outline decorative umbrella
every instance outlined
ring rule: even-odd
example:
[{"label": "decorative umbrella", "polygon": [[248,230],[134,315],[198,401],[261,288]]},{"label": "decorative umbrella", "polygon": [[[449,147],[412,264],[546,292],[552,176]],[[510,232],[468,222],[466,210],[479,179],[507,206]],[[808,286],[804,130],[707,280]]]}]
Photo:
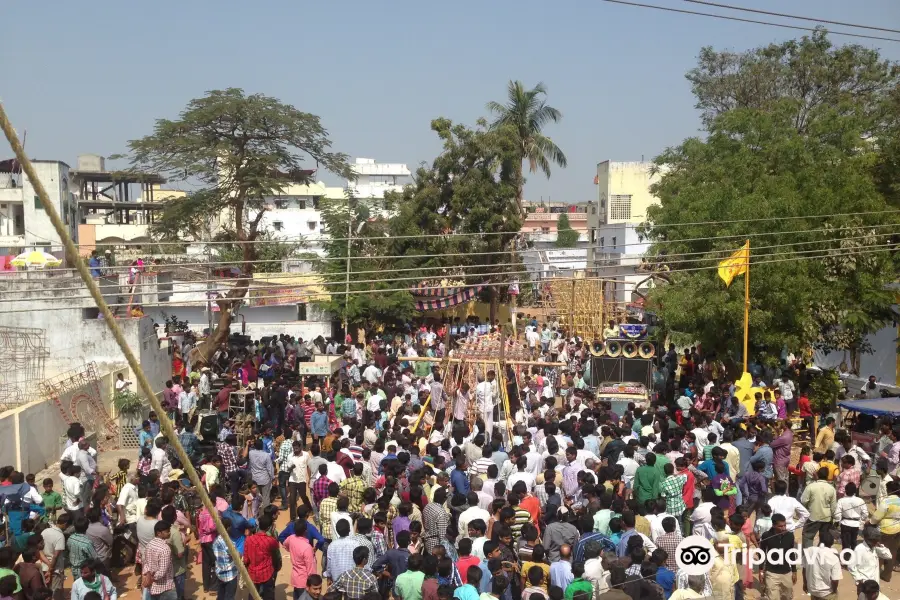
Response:
[{"label": "decorative umbrella", "polygon": [[41,250],[36,250],[23,253],[15,257],[10,263],[14,267],[30,267],[39,268],[60,266],[63,262],[54,256],[47,253]]}]

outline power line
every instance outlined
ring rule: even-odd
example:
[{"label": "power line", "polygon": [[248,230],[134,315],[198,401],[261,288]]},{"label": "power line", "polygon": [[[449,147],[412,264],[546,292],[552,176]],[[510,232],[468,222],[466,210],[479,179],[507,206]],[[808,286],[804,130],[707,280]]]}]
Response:
[{"label": "power line", "polygon": [[818,22],[822,23],[874,30],[900,34],[900,30],[867,25],[863,25],[825,19],[787,14],[725,4],[716,3],[703,0],[684,0],[687,2],[739,11],[749,12],[758,14]]},{"label": "power line", "polygon": [[[379,294],[394,292],[409,292],[408,287],[382,290],[367,290],[328,292],[332,296],[345,296]],[[750,261],[750,266],[800,260],[819,259],[834,255],[828,254],[812,256],[804,256],[762,261]],[[717,269],[717,265],[712,266],[687,268],[674,271],[647,271],[640,273],[648,276],[656,274],[663,275],[671,275],[679,273],[703,271]],[[170,301],[151,303],[140,303],[141,307],[159,306],[194,305],[201,306],[209,302],[205,300],[187,301],[183,304]],[[488,282],[476,284],[464,284],[452,287],[459,289],[466,288],[507,287],[510,282]],[[552,278],[550,281],[562,282],[577,280],[583,281],[593,279],[584,277]],[[271,295],[267,296],[255,296],[250,300],[275,299],[284,299],[284,295]],[[0,311],[0,314],[31,312],[35,309],[15,309],[6,311]],[[70,310],[71,306],[37,309],[41,311]],[[886,251],[882,249],[859,251],[854,255],[878,253]],[[133,306],[129,304],[108,304],[109,307],[122,307]],[[437,287],[423,287],[422,290],[438,289],[444,289],[442,285]],[[588,271],[588,269],[583,269],[575,272]],[[246,299],[237,299],[241,302]]]},{"label": "power line", "polygon": [[[646,4],[624,0],[601,0],[606,2],[631,6],[654,9],[698,16],[702,16],[734,21],[757,24],[804,31],[814,32],[817,29],[795,25],[791,25],[723,15],[654,5]],[[896,42],[900,42],[900,39],[845,32],[828,30],[829,34],[877,40]]]},{"label": "power line", "polygon": [[[759,261],[751,259],[749,266],[801,260],[818,259],[834,257],[834,253],[844,249],[822,249],[783,253],[765,254],[766,258],[776,256],[787,256],[787,258],[779,258]],[[143,307],[150,306],[203,305],[220,299],[207,300],[172,300],[152,303],[110,304],[110,307],[124,307],[138,305]],[[335,291],[324,292],[331,296],[380,294],[392,292],[412,292],[409,287],[388,289]],[[475,284],[463,284],[448,286],[423,286],[416,289],[421,291],[430,290],[441,290],[450,287],[457,289],[484,287],[507,287],[511,281],[503,282],[486,282]],[[682,273],[718,269],[718,264],[709,266],[650,271],[640,271],[641,275],[671,275]],[[895,244],[881,244],[867,247],[863,249],[850,252],[852,256],[885,252]],[[351,284],[372,283],[382,283],[406,280],[417,280],[421,277],[413,278],[397,278],[366,281],[352,281]],[[231,299],[239,301],[270,299],[284,299],[283,293],[273,295],[259,295],[248,298]],[[541,284],[553,281],[566,281],[592,279],[598,280],[602,278],[569,277],[552,278],[534,283]],[[502,276],[528,274],[528,271],[509,271],[511,272],[489,273],[468,276]],[[620,268],[618,264],[613,266],[587,267],[583,269],[570,269],[574,272],[585,272],[608,268]],[[314,286],[309,283],[295,286],[283,286],[276,289],[298,289]],[[74,307],[68,306],[35,309],[39,311],[66,310]],[[19,312],[33,312],[34,308],[0,311],[0,314]],[[34,298],[32,299],[9,299],[10,302],[40,301],[47,298]],[[344,285],[344,282],[328,282],[329,285]],[[64,299],[75,300],[87,298],[77,296]],[[819,253],[809,256],[798,256],[798,254]],[[229,291],[234,288],[221,288],[221,291]],[[314,293],[310,296],[322,295]]]},{"label": "power line", "polygon": [[[122,242],[102,242],[78,244],[79,247],[136,246],[198,245],[209,246],[225,245],[240,246],[246,244],[254,244],[330,242],[365,241],[374,242],[407,239],[480,237],[489,237],[501,235],[513,237],[532,234],[534,232],[453,232],[434,234],[336,237],[324,236],[299,236],[248,241],[224,241],[220,240],[206,241],[155,241],[134,243]],[[647,222],[637,224],[625,223],[601,223],[600,225],[614,226],[621,225],[627,228],[650,227],[666,228],[687,226],[716,225],[792,220],[823,219],[835,217],[853,217],[871,215],[900,214],[898,209],[887,210],[868,211],[811,215],[789,215],[746,219],[688,222],[666,224]],[[534,214],[571,214],[569,213],[530,213]]]},{"label": "power line", "polygon": [[[621,260],[640,260],[644,259],[648,262],[659,262],[669,266],[695,262],[699,260],[721,260],[733,253],[736,249],[719,249],[707,251],[665,254],[648,256],[644,254],[623,254],[616,256]],[[900,230],[886,233],[847,237],[838,237],[812,241],[795,242],[753,247],[754,256],[761,256],[758,251],[783,248],[887,237],[899,234]],[[444,265],[391,269],[391,273],[443,270],[451,271],[461,269],[486,269],[500,267],[525,267],[529,266],[520,262],[477,265]],[[260,277],[251,280],[251,283],[265,284],[277,279],[294,279],[305,276],[345,275],[342,270],[326,274],[318,273],[257,273]],[[223,283],[230,278],[217,277],[210,279],[177,280],[172,282],[173,286],[187,286],[205,283]],[[438,273],[421,278],[445,277],[449,278],[479,275],[467,273]],[[313,282],[306,284],[297,284],[298,287],[320,287],[324,285],[345,285],[345,281],[339,282]],[[50,289],[54,292],[77,290],[82,290],[85,286],[65,287],[54,285],[42,289]],[[351,275],[384,273],[383,269],[351,271]],[[274,259],[265,261],[239,261],[240,263],[281,262]],[[784,255],[788,253],[773,252],[761,254],[765,256]],[[492,254],[505,256],[509,251],[498,251]],[[815,251],[836,250],[840,248],[821,248]],[[213,263],[203,263],[198,265],[194,264],[189,266],[205,266]],[[671,260],[684,257],[697,257],[691,259]],[[0,294],[18,292],[0,290]],[[376,280],[380,282],[393,280],[388,278]],[[613,266],[605,266],[601,268],[613,268]],[[42,281],[52,283],[51,279]],[[893,244],[883,244],[888,247]]]},{"label": "power line", "polygon": [[[780,235],[805,234],[827,232],[832,233],[849,230],[872,230],[898,226],[894,223],[874,225],[858,225],[839,227],[762,232],[666,240],[650,240],[641,242],[619,243],[614,246],[586,246],[574,249],[597,250],[612,250],[635,246],[648,246],[680,243],[685,244],[702,241],[731,240]],[[193,263],[164,263],[157,265],[149,265],[150,267],[163,266],[183,267],[220,265],[224,266],[251,263],[257,264],[268,263],[280,263],[286,260],[315,262],[320,261],[347,261],[347,256],[333,257],[307,257],[300,256],[278,259],[212,261]],[[351,255],[349,260],[402,259],[414,259],[469,256],[488,256],[502,254],[508,254],[510,250],[498,251],[428,254],[378,255]],[[519,254],[539,253],[554,250],[554,248],[528,248],[515,251]],[[134,265],[116,265],[101,269],[128,271]],[[69,271],[73,268],[54,269],[55,272]],[[727,250],[714,250],[724,252]]]}]

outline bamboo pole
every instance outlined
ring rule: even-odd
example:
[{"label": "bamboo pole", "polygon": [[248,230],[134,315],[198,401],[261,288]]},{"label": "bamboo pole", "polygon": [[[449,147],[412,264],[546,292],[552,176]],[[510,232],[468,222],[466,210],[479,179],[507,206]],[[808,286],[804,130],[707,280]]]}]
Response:
[{"label": "bamboo pole", "polygon": [[172,423],[162,406],[140,363],[127,342],[117,320],[103,297],[97,282],[90,274],[86,262],[80,259],[77,247],[25,152],[8,118],[2,103],[0,103],[0,127],[18,159],[24,173],[29,179],[66,251],[67,259],[73,261],[83,281],[138,382],[138,386],[159,418],[161,429],[183,465],[184,471],[215,524],[217,533],[221,536],[238,571],[238,575],[248,588],[249,596],[255,600],[261,600],[261,596],[254,585],[241,555],[236,548],[227,531],[197,472],[181,444]]},{"label": "bamboo pole", "polygon": [[[449,363],[458,363],[493,364],[497,363],[497,359],[481,359],[448,357],[443,360]],[[520,361],[512,360],[507,360],[505,364],[516,365],[541,366],[568,366],[567,363],[561,362]],[[428,361],[435,362],[435,358],[425,357],[405,357],[401,360],[413,362],[422,361]]]}]

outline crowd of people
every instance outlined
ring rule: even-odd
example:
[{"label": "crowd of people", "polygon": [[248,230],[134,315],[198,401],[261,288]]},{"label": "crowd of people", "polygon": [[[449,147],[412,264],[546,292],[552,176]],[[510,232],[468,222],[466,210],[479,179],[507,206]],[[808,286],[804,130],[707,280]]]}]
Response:
[{"label": "crowd of people", "polygon": [[[441,358],[454,349],[452,332],[419,327],[379,338],[367,345],[314,340],[312,353],[344,353],[345,365],[329,379],[306,381],[292,375],[304,342],[283,335],[222,350],[210,368],[186,368],[166,386],[164,407],[178,426],[178,441],[202,474],[202,481],[257,590],[265,600],[275,598],[277,574],[285,570],[295,600],[602,600],[741,599],[750,585],[772,600],[790,599],[799,576],[814,599],[834,600],[843,573],[834,544],[854,550],[847,571],[867,600],[880,598],[879,580],[890,582],[900,538],[900,437],[890,424],[883,425],[876,450],[865,452],[830,417],[817,427],[794,373],[765,382],[754,416],[733,396],[720,362],[666,353],[660,362],[661,390],[647,406],[630,405],[620,414],[590,393],[588,349],[581,340],[566,339],[553,324],[528,323],[538,335],[534,356],[555,366],[531,368],[515,377],[489,372],[459,386],[444,380]],[[71,596],[88,600],[116,598],[112,564],[133,546],[139,586],[150,600],[182,600],[191,558],[201,563],[198,587],[222,600],[233,600],[242,585],[225,539],[217,533],[213,515],[181,501],[190,490],[177,456],[152,413],[141,429],[136,464],[123,458],[113,474],[98,473],[96,452],[74,425],[61,464],[61,495],[49,478],[38,495],[33,481],[10,468],[0,469],[0,486],[18,485],[28,512],[0,552],[0,597],[61,598],[68,572],[72,576]],[[768,560],[757,569],[727,560],[723,547],[793,548],[797,531],[804,545],[825,547],[824,559],[797,566]],[[707,575],[690,575],[678,568],[676,548],[689,535],[703,536],[717,551]],[[241,433],[230,398],[234,389],[255,388],[252,431]],[[219,413],[221,426],[214,440],[196,434],[196,411],[206,406]],[[879,490],[871,510],[858,491],[870,471],[879,475]],[[510,438],[499,401],[501,384],[508,385],[513,424]],[[457,324],[457,336],[488,335]],[[805,426],[795,433],[792,416],[798,412]]]}]

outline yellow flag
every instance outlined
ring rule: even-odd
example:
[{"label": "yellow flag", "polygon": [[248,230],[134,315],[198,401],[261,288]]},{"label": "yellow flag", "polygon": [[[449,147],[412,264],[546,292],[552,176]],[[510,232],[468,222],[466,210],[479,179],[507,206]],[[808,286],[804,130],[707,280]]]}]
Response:
[{"label": "yellow flag", "polygon": [[749,239],[743,247],[735,252],[728,258],[720,262],[718,266],[718,276],[726,283],[726,287],[730,285],[732,281],[735,277],[746,273],[748,269],[750,256]]}]

